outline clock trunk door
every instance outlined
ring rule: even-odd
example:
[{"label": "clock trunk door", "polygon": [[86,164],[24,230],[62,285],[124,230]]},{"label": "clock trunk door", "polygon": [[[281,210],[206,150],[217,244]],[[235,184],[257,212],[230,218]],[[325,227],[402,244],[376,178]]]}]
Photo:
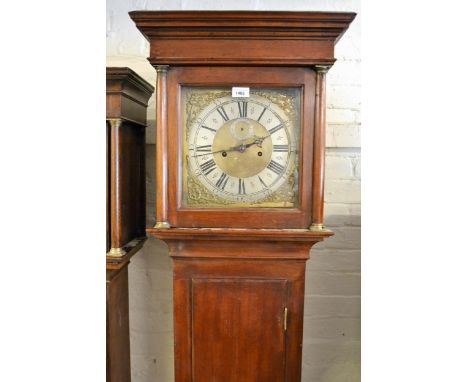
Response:
[{"label": "clock trunk door", "polygon": [[288,284],[286,280],[274,279],[223,278],[219,279],[201,278],[193,279],[192,288],[193,307],[192,318],[192,362],[193,382],[272,382],[285,380],[286,338],[284,323]]}]

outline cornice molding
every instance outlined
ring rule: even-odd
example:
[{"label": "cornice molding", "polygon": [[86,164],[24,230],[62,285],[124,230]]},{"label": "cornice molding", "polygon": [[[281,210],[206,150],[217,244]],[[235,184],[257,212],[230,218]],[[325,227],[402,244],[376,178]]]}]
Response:
[{"label": "cornice molding", "polygon": [[154,87],[145,80],[135,72],[131,69],[127,67],[106,67],[106,79],[131,83],[138,88],[148,95],[148,99],[152,95],[154,91]]},{"label": "cornice molding", "polygon": [[332,40],[337,41],[346,30],[355,17],[356,13],[342,12],[308,12],[260,11],[133,11],[128,14],[149,41],[153,37],[166,38],[195,39],[199,38],[222,39],[252,38],[257,39],[301,39]]},{"label": "cornice molding", "polygon": [[[347,29],[356,15],[355,13],[321,12],[221,11],[134,11],[129,13],[136,26],[150,43],[150,53],[149,62],[154,65],[226,65],[259,66],[308,66],[316,64],[327,64],[332,65],[335,60],[333,53],[335,44]],[[233,54],[226,54],[226,50],[231,50]]]}]

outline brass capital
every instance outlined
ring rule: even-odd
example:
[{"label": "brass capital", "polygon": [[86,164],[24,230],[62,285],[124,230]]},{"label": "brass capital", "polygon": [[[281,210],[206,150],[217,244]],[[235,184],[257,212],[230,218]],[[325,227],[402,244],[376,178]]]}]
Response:
[{"label": "brass capital", "polygon": [[314,65],[314,70],[319,74],[326,74],[331,67],[331,65]]},{"label": "brass capital", "polygon": [[157,73],[166,73],[168,71],[169,67],[169,65],[154,65],[155,68]]},{"label": "brass capital", "polygon": [[113,128],[117,128],[117,129],[121,126],[122,122],[122,119],[120,118],[107,118],[106,121],[109,122],[110,126]]}]

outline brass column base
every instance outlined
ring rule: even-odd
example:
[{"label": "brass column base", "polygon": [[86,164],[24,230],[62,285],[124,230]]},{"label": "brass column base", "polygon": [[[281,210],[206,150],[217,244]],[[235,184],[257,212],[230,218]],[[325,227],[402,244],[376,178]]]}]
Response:
[{"label": "brass column base", "polygon": [[325,229],[324,225],[321,223],[313,223],[309,228],[310,231],[321,231]]},{"label": "brass column base", "polygon": [[107,254],[107,256],[112,257],[121,257],[125,255],[126,253],[126,251],[122,248],[111,248]]}]

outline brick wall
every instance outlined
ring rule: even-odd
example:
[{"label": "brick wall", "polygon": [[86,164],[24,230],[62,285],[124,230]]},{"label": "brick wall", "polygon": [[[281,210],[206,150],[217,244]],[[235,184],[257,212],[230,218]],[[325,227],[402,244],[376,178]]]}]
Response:
[{"label": "brick wall", "polygon": [[[303,382],[355,382],[360,380],[360,177],[360,15],[336,46],[336,63],[327,75],[327,135],[325,224],[335,231],[335,236],[313,248],[307,270],[304,327]],[[129,268],[132,369],[133,382],[173,381],[172,303],[171,263],[167,255],[165,244],[150,238],[140,253],[135,256]],[[353,0],[333,1],[329,0],[227,0],[221,3],[215,1],[181,0],[147,1],[107,0],[107,66],[129,66],[151,83],[155,83],[155,71],[146,60],[150,47],[127,15],[128,11],[139,9],[209,9],[298,10],[361,11],[359,1]],[[154,95],[148,108],[147,159],[148,225],[154,223]]]}]

